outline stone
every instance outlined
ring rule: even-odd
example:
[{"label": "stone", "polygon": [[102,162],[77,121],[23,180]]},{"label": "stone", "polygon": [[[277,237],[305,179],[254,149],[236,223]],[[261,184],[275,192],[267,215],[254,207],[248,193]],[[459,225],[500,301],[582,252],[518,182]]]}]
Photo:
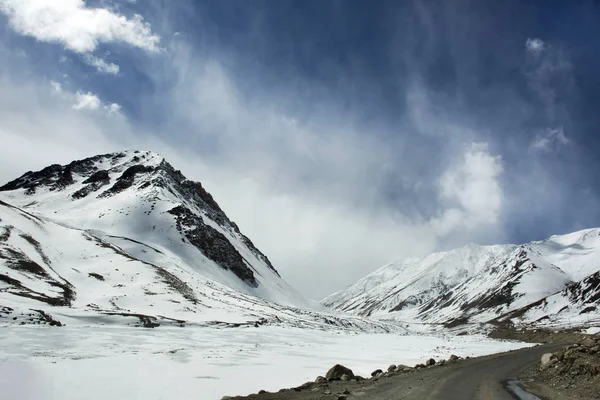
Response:
[{"label": "stone", "polygon": [[436,364],[436,363],[435,359],[431,358],[430,359],[426,361],[425,365],[428,366],[432,366]]},{"label": "stone", "polygon": [[416,364],[414,368],[415,369],[419,369],[424,368],[427,366],[424,364]]},{"label": "stone", "polygon": [[340,380],[345,381],[350,381],[351,379],[350,375],[344,374],[340,377]]},{"label": "stone", "polygon": [[451,355],[450,356],[449,360],[456,361],[460,358],[459,357],[453,354]]},{"label": "stone", "polygon": [[540,360],[541,365],[540,370],[544,370],[559,362],[556,356],[552,353],[546,353],[541,356],[541,362]]},{"label": "stone", "polygon": [[302,390],[311,388],[314,384],[314,382],[305,382],[305,383],[293,389],[296,391],[300,391]]},{"label": "stone", "polygon": [[265,394],[268,392],[264,390],[261,390],[257,393],[260,394]]},{"label": "stone", "polygon": [[438,365],[442,366],[445,365],[446,361],[442,359],[442,361],[441,359],[438,363]]},{"label": "stone", "polygon": [[324,391],[325,396],[326,395],[330,395],[331,394],[331,390],[327,389]]},{"label": "stone", "polygon": [[377,376],[381,374],[384,372],[380,369],[378,369],[374,371],[371,374],[372,377],[379,377]]},{"label": "stone", "polygon": [[350,394],[349,388],[348,390],[347,388],[343,390],[342,394]]},{"label": "stone", "polygon": [[322,376],[319,376],[315,379],[315,383],[319,384],[326,383],[328,382],[327,378],[326,378]]},{"label": "stone", "polygon": [[347,400],[347,396],[342,394],[343,395],[338,395],[337,400]]},{"label": "stone", "polygon": [[337,364],[334,366],[327,372],[326,377],[329,380],[340,380],[342,376],[342,375],[346,374],[351,378],[355,377],[351,369],[345,367],[339,364]]},{"label": "stone", "polygon": [[595,346],[596,344],[595,340],[590,337],[587,337],[581,341],[581,344],[586,347],[591,348]]},{"label": "stone", "polygon": [[397,369],[396,365],[393,364],[389,366],[387,370],[387,372],[395,372]]}]

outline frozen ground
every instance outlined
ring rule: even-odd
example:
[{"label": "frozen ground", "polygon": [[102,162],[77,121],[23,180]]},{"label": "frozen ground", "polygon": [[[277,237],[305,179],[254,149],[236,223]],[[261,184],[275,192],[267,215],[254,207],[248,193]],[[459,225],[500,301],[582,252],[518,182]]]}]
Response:
[{"label": "frozen ground", "polygon": [[169,328],[147,329],[117,326],[73,327],[52,328],[37,326],[12,326],[0,328],[0,385],[2,398],[36,400],[103,399],[191,399],[206,400],[219,399],[224,395],[238,395],[295,386],[324,374],[330,366],[340,363],[352,368],[358,375],[369,376],[372,370],[400,363],[411,365],[430,357],[446,358],[451,354],[474,356],[515,349],[529,344],[494,340],[481,336],[403,336],[395,334],[374,334],[264,326],[259,328]]}]

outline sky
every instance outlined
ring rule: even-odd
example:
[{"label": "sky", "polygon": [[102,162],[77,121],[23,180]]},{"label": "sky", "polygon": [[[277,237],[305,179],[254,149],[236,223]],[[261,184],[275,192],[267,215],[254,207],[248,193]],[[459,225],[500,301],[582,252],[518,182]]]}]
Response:
[{"label": "sky", "polygon": [[454,1],[263,0],[243,1],[191,0],[0,0],[0,182],[9,181],[28,171],[101,153],[132,149],[157,151],[189,178],[202,182],[229,216],[271,260],[284,278],[308,298],[321,299],[388,263],[468,244],[521,243],[600,225],[600,112],[600,5],[593,1]]}]

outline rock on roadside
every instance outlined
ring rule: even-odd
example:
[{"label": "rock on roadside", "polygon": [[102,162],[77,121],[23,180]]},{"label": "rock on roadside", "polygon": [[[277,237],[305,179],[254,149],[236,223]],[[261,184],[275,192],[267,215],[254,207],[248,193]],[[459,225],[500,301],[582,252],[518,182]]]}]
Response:
[{"label": "rock on roadside", "polygon": [[336,364],[328,371],[325,377],[329,380],[339,380],[341,379],[343,375],[347,375],[351,378],[350,379],[354,377],[354,374],[352,370],[343,366],[339,364]]}]

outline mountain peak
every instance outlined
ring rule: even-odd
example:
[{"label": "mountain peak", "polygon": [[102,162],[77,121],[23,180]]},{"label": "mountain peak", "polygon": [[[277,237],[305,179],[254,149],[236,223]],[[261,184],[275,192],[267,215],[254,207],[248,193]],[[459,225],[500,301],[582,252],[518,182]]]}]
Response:
[{"label": "mountain peak", "polygon": [[[189,180],[158,154],[148,151],[130,150],[93,156],[63,165],[54,164],[35,172],[30,171],[1,187],[0,191],[7,202],[72,226],[101,231],[113,235],[117,232],[122,236],[145,239],[150,235],[161,241],[168,240],[173,243],[183,243],[177,245],[195,264],[193,248],[221,269],[233,273],[238,280],[225,276],[217,270],[205,266],[211,276],[223,282],[227,282],[239,289],[239,281],[244,282],[243,289],[251,288],[261,290],[260,276],[268,276],[267,270],[279,279],[279,275],[267,257],[259,251],[250,239],[242,234],[238,226],[230,220],[209,192],[198,182]],[[265,266],[267,271],[260,272]]]},{"label": "mountain peak", "polygon": [[[110,182],[110,173],[124,173],[123,180],[128,180],[138,172],[150,172],[166,162],[163,157],[150,151],[131,150],[127,151],[104,154],[73,161],[65,165],[54,164],[37,171],[28,171],[20,177],[0,187],[0,191],[10,191],[20,189],[25,189],[25,194],[30,195],[43,187],[50,191],[59,191],[78,182],[84,181],[88,184],[92,184],[95,191]],[[82,193],[78,193],[79,198],[84,197]],[[92,190],[88,190],[85,195],[89,194]]]}]

